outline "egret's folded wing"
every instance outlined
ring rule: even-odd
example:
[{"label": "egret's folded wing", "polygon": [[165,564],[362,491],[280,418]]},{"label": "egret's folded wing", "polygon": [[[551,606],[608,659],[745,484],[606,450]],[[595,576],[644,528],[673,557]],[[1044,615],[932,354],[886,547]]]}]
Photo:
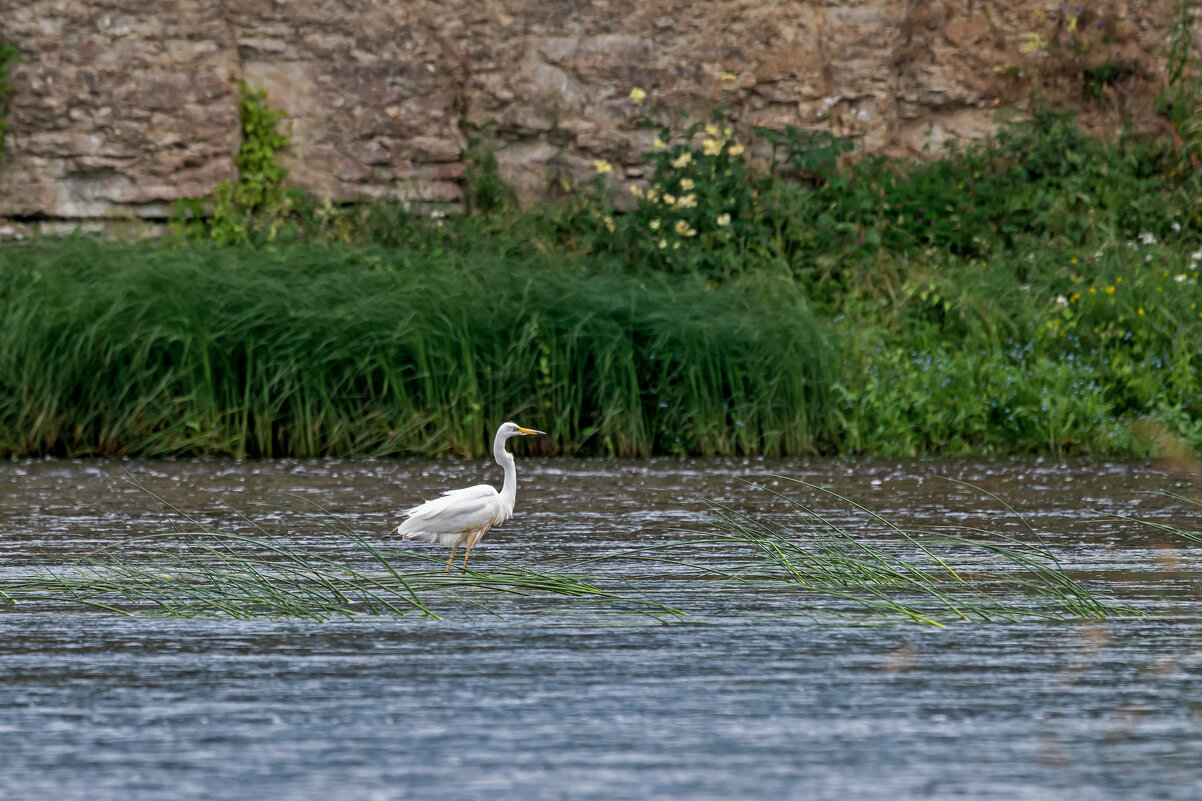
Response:
[{"label": "egret's folded wing", "polygon": [[400,533],[415,532],[445,533],[466,531],[493,524],[500,512],[499,493],[490,485],[479,485],[463,489],[449,491],[437,498],[405,511],[407,518],[397,529]]}]

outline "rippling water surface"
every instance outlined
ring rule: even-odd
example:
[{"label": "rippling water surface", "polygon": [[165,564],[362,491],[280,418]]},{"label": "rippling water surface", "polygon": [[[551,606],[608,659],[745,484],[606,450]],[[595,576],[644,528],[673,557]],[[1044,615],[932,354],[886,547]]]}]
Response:
[{"label": "rippling water surface", "polygon": [[[452,602],[442,618],[360,616],[323,622],[288,620],[182,620],[23,604],[0,607],[0,797],[7,799],[315,799],[469,798],[578,799],[1194,799],[1202,797],[1202,625],[1198,616],[1202,549],[1112,516],[1116,513],[1199,531],[1196,513],[1154,491],[1195,492],[1181,476],[1149,466],[1082,462],[674,461],[539,460],[520,456],[516,517],[488,535],[471,557],[484,572],[499,561],[629,580],[688,612],[678,623],[570,606],[560,611],[503,605],[500,616]],[[850,531],[882,527],[832,498],[764,474],[801,478],[840,492],[906,527],[981,526],[1018,535],[1025,530],[989,497],[937,477],[959,478],[1004,497],[1094,589],[1152,613],[1148,618],[1069,623],[959,624],[943,629],[801,614],[796,597],[776,598],[766,589],[716,582],[680,582],[671,562],[589,558],[642,545],[669,544],[708,530],[702,497],[762,516],[783,512],[770,494],[740,481],[747,477],[804,500]],[[310,498],[387,550],[395,511],[447,488],[500,479],[499,470],[481,461],[17,462],[0,465],[0,577],[60,570],[89,552],[169,525],[145,492],[121,480],[125,472],[207,525],[244,527],[225,501],[291,543],[335,556],[346,543],[311,520],[279,508]]]}]

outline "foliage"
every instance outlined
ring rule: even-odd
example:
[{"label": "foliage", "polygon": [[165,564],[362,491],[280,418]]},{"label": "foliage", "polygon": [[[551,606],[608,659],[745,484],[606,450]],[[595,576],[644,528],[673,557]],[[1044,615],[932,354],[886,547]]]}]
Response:
[{"label": "foliage", "polygon": [[184,200],[179,203],[173,218],[174,226],[188,237],[204,236],[222,244],[243,243],[275,240],[283,230],[295,230],[296,224],[292,217],[298,206],[306,200],[304,194],[287,188],[282,184],[287,172],[278,162],[277,151],[290,145],[289,139],[278,132],[277,125],[286,112],[270,109],[266,104],[266,92],[253,90],[239,78],[237,84],[240,94],[239,111],[242,139],[235,161],[238,176],[234,182],[224,181],[215,187],[211,197]]},{"label": "foliage", "polygon": [[[439,618],[436,609],[454,611],[464,590],[475,594],[470,607],[498,614],[493,608],[503,599],[521,599],[545,609],[545,601],[555,599],[560,609],[573,607],[572,598],[592,608],[643,614],[664,622],[681,616],[681,612],[628,589],[604,589],[594,579],[533,569],[481,555],[475,560],[493,566],[487,574],[472,570],[443,573],[439,556],[412,550],[384,554],[346,523],[319,506],[288,510],[289,535],[283,538],[239,510],[240,521],[250,525],[250,532],[225,531],[206,525],[131,479],[132,484],[147,492],[161,510],[169,512],[174,532],[138,536],[88,555],[63,570],[0,580],[0,604],[33,603],[45,608],[79,608],[131,616],[139,613],[182,618],[220,617],[238,619],[291,617],[319,621],[338,617],[417,614]],[[293,545],[295,526],[318,524],[338,543],[334,554]]]},{"label": "foliage", "polygon": [[[522,414],[556,435],[550,447],[568,453],[872,453],[896,455],[1033,452],[1142,455],[1159,446],[1139,432],[1154,429],[1190,448],[1202,448],[1202,324],[1198,278],[1202,239],[1192,132],[1198,129],[1198,72],[1190,49],[1191,3],[1179,4],[1162,107],[1176,138],[1088,137],[1071,111],[1036,105],[1027,119],[1003,118],[991,139],[944,143],[941,159],[917,162],[855,155],[852,141],[797,127],[737,134],[718,111],[706,122],[649,126],[643,165],[596,159],[590,179],[546,203],[520,209],[498,175],[493,129],[486,125],[470,135],[464,214],[417,215],[393,200],[343,206],[285,191],[275,152],[287,144],[261,94],[241,86],[244,141],[238,181],[184,209],[181,226],[229,249],[194,242],[137,251],[138,265],[111,248],[72,240],[11,249],[19,266],[3,276],[0,387],[21,387],[0,401],[0,444],[11,453],[317,453],[481,452],[499,418]],[[1067,73],[1103,92],[1124,69],[1089,50],[1106,25],[1081,33],[1067,21],[1059,55],[1075,64]]]},{"label": "foliage", "polygon": [[[759,172],[744,159],[745,147],[729,128],[714,122],[660,130],[648,158],[652,178],[626,185],[637,205],[623,214],[610,207],[606,186],[584,195],[585,209],[572,220],[581,228],[569,234],[589,252],[617,257],[629,271],[692,274],[717,283],[754,271],[793,275],[819,305],[838,306],[858,285],[877,280],[880,255],[907,257],[933,250],[960,257],[986,257],[1033,238],[1048,238],[1063,246],[1088,246],[1149,232],[1159,236],[1199,225],[1174,198],[1175,184],[1163,171],[1165,151],[1158,143],[1126,138],[1107,142],[1086,136],[1070,113],[1039,106],[1030,119],[1004,123],[994,138],[965,144],[949,140],[943,159],[909,164],[877,156],[842,163],[852,143],[823,133],[789,128],[782,132],[757,131],[770,147],[773,171]],[[610,176],[613,166],[600,159],[594,166],[601,179]]]},{"label": "foliage", "polygon": [[549,448],[556,452],[627,455],[663,452],[719,454],[804,453],[829,432],[827,393],[836,376],[834,356],[800,295],[789,285],[751,281],[708,292],[692,280],[632,282],[614,274],[591,275],[543,260],[511,259],[492,251],[449,253],[421,245],[411,250],[293,245],[263,251],[243,248],[129,246],[69,238],[9,246],[0,291],[0,451],[7,454],[139,454],[326,455],[458,452],[485,454],[498,421],[513,417],[551,432]]},{"label": "foliage", "polygon": [[1097,251],[1089,261],[1060,268],[1060,284],[1064,289],[1040,332],[1049,351],[1098,360],[1106,366],[1118,412],[1151,410],[1159,404],[1180,409],[1193,416],[1202,418],[1202,395],[1198,381],[1202,319],[1198,266],[1202,251],[1189,254],[1163,249],[1150,234],[1119,248]]},{"label": "foliage", "polygon": [[889,298],[867,293],[847,303],[840,327],[845,344],[843,450],[903,455],[982,452],[1145,454],[1155,445],[1138,435],[1148,418],[1189,447],[1202,448],[1196,420],[1202,418],[1202,385],[1197,368],[1202,349],[1198,312],[1202,304],[1193,254],[1159,244],[1147,233],[1141,238],[1085,252],[1061,250],[1031,242],[988,261],[941,258],[905,268],[911,275]]},{"label": "foliage", "polygon": [[[759,591],[785,590],[826,599],[826,603],[810,608],[829,612],[832,601],[843,602],[883,617],[937,627],[958,621],[1012,621],[1033,617],[1057,620],[1143,616],[1132,606],[1093,595],[1083,583],[1065,570],[1060,560],[1020,517],[1033,541],[998,532],[977,529],[926,531],[903,530],[858,502],[804,481],[774,474],[772,485],[786,484],[785,491],[758,486],[786,505],[790,513],[784,526],[779,520],[710,504],[716,535],[671,546],[662,557],[678,566],[689,548],[718,546],[725,559],[692,566],[706,574],[756,586]],[[854,535],[787,492],[803,488],[840,500],[867,518]],[[662,551],[664,545],[630,552],[647,558],[648,551]],[[884,530],[868,538],[861,531],[874,526]]]},{"label": "foliage", "polygon": [[3,158],[4,144],[4,139],[7,129],[7,123],[8,107],[15,90],[10,80],[9,76],[19,59],[19,53],[15,45],[0,39],[0,158]]},{"label": "foliage", "polygon": [[[276,509],[273,519],[287,523],[293,540],[297,529],[320,524],[334,551],[296,546],[238,509],[240,532],[208,526],[146,489],[158,507],[169,513],[175,532],[140,536],[88,556],[53,574],[5,575],[0,581],[0,604],[35,604],[39,610],[82,609],[127,615],[152,614],[172,617],[271,618],[291,617],[319,621],[358,615],[424,615],[437,618],[463,603],[461,592],[471,592],[470,608],[495,614],[525,608],[547,613],[546,601],[555,600],[557,610],[578,613],[577,607],[642,614],[665,623],[688,614],[687,603],[669,606],[625,580],[618,588],[606,588],[604,579],[533,569],[481,554],[484,570],[442,572],[440,556],[412,550],[383,553],[347,524],[320,507]],[[628,575],[631,561],[662,563],[677,575],[754,586],[757,598],[797,605],[816,619],[856,617],[942,627],[952,623],[1121,618],[1144,615],[1138,608],[1097,595],[1087,586],[1097,581],[1074,576],[1024,519],[1027,537],[980,529],[905,531],[865,506],[821,487],[776,475],[773,484],[786,483],[787,491],[757,487],[788,507],[788,524],[776,516],[748,514],[709,501],[708,530],[679,532],[694,537],[607,554],[599,559],[620,564],[618,575]],[[786,492],[803,488],[833,497],[851,507],[865,519],[853,533]],[[1196,543],[1197,534],[1149,524]]]},{"label": "foliage", "polygon": [[[618,216],[607,212],[597,214],[605,231],[593,244],[594,250],[621,253],[631,269],[693,274],[712,279],[727,279],[742,273],[745,254],[763,228],[756,216],[755,191],[748,166],[740,157],[745,149],[729,127],[720,127],[717,121],[706,124],[697,123],[681,130],[662,127],[649,156],[655,171],[647,187],[632,183],[630,189],[638,204],[632,212]],[[608,163],[600,160],[594,167],[603,174],[610,171]]]},{"label": "foliage", "polygon": [[1202,75],[1197,58],[1192,55],[1196,4],[1195,0],[1177,0],[1171,25],[1170,42],[1166,62],[1167,82],[1157,98],[1159,110],[1171,127],[1174,147],[1182,157],[1177,169],[1188,172],[1196,172],[1202,146],[1202,119],[1199,115],[1199,98],[1202,93]]},{"label": "foliage", "polygon": [[495,211],[511,207],[514,201],[514,193],[499,176],[499,167],[495,152],[496,144],[496,121],[490,121],[480,127],[464,124],[464,132],[469,146],[463,155],[466,166],[464,181],[464,213],[488,215]]}]

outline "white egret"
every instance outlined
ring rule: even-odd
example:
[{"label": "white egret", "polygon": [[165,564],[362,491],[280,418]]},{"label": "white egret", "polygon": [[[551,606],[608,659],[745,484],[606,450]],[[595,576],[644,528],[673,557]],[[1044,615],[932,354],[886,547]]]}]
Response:
[{"label": "white egret", "polygon": [[494,440],[493,451],[496,461],[504,469],[504,482],[500,492],[490,485],[480,485],[444,492],[441,497],[428,501],[402,512],[408,518],[393,530],[404,538],[453,546],[445,570],[449,570],[459,545],[466,545],[467,550],[463,564],[465,570],[472,546],[479,541],[490,527],[503,523],[511,517],[516,497],[516,471],[514,456],[505,450],[506,441],[515,436],[528,435],[545,435],[544,432],[520,427],[511,422],[505,422],[498,429]]}]

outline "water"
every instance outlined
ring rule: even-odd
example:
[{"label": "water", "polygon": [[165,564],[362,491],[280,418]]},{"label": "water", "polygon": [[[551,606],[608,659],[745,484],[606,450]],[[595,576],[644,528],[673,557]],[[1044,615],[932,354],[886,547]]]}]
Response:
[{"label": "water", "polygon": [[[21,607],[0,611],[0,797],[7,799],[394,799],[411,798],[640,799],[1196,799],[1202,791],[1202,630],[1198,613],[1201,550],[1107,515],[1126,514],[1198,530],[1196,515],[1152,490],[1193,491],[1187,478],[1151,465],[1053,462],[812,462],[540,460],[520,457],[516,518],[487,536],[472,560],[507,559],[556,571],[599,553],[685,538],[671,528],[706,529],[699,495],[757,514],[779,511],[766,494],[737,480],[765,471],[802,478],[851,496],[902,526],[976,525],[1021,533],[992,500],[935,476],[957,477],[999,494],[1025,515],[1072,568],[1087,572],[1097,589],[1156,613],[1152,618],[1070,623],[964,624],[936,630],[912,625],[808,619],[760,590],[707,582],[677,598],[690,617],[668,626],[640,617],[509,609],[501,618],[449,608],[445,619],[362,617],[317,623],[293,620],[179,620]],[[23,462],[0,465],[0,576],[61,567],[93,548],[166,527],[145,493],[120,481],[122,470],[204,521],[240,525],[221,497],[297,544],[333,554],[343,545],[318,526],[276,508],[293,493],[315,500],[382,544],[396,510],[444,489],[500,477],[485,463],[363,461],[185,462]],[[587,569],[673,585],[671,565],[617,560],[593,563]],[[850,528],[873,522],[810,489],[780,484]]]}]

